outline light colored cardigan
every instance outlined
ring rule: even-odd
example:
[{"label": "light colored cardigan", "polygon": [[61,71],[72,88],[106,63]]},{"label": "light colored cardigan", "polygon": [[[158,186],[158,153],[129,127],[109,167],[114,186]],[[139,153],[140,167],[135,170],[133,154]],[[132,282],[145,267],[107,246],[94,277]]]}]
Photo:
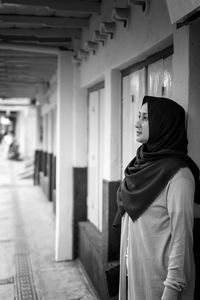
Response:
[{"label": "light colored cardigan", "polygon": [[[188,168],[183,168],[176,173],[162,192],[138,220],[133,223],[126,212],[122,219],[121,243],[120,256],[120,279],[119,300],[161,300],[165,287],[169,287],[179,292],[178,300],[193,300],[195,271],[194,267],[193,248],[193,229],[194,207],[194,191],[195,187],[193,175]],[[128,266],[128,298],[126,298],[126,280],[127,268]],[[127,266],[126,264],[126,254],[127,256]]]}]

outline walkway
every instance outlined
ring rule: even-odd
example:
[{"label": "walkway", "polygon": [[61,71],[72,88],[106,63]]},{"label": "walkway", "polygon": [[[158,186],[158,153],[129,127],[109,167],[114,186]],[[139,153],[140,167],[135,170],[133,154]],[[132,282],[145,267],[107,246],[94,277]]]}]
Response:
[{"label": "walkway", "polygon": [[55,262],[54,257],[54,216],[52,212],[52,204],[46,198],[38,185],[34,187],[31,179],[23,179],[23,173],[26,165],[22,162],[15,162],[2,159],[2,151],[0,148],[0,299],[7,300],[79,300],[96,300],[93,290],[87,280],[78,260],[66,262]]}]

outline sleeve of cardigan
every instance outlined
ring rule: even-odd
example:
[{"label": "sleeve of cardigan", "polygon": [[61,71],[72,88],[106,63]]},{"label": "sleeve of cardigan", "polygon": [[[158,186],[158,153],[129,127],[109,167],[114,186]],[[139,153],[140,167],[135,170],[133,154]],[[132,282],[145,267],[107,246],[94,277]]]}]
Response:
[{"label": "sleeve of cardigan", "polygon": [[193,231],[194,209],[194,191],[195,187],[194,182],[192,176],[181,176],[181,175],[171,180],[168,191],[167,198],[167,206],[170,219],[171,231],[171,239],[169,251],[169,255],[168,272],[166,280],[164,282],[164,286],[180,291],[183,289],[187,288],[187,282],[191,279],[193,258]]}]

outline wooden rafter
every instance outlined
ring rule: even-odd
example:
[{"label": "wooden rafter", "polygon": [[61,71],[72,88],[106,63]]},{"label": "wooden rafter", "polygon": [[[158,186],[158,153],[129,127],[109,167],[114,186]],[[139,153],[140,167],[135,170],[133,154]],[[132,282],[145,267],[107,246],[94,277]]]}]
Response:
[{"label": "wooden rafter", "polygon": [[[50,70],[44,68],[44,71],[41,70],[41,72],[38,68],[38,70],[34,70],[20,69],[17,68],[13,69],[1,69],[0,71],[2,76],[2,74],[4,74],[8,75],[9,74],[13,76],[16,75],[21,74],[18,72],[23,71],[23,75],[26,76],[32,76],[42,74],[40,75],[45,75],[45,71],[46,72]],[[6,73],[3,73],[4,72]]]},{"label": "wooden rafter", "polygon": [[54,1],[56,0],[1,0],[1,3],[4,4],[22,5],[31,6],[44,7],[55,10],[60,10],[70,12],[91,13],[99,13],[100,11],[100,3],[96,2],[89,2],[78,0],[70,1],[60,0]]},{"label": "wooden rafter", "polygon": [[39,69],[40,71],[41,67],[44,68],[46,67],[46,69],[51,70],[53,70],[57,65],[58,64],[53,64],[50,62],[48,63],[47,61],[46,63],[41,61],[42,60],[38,60],[38,63],[37,60],[33,60],[29,62],[23,61],[25,62],[14,62],[5,60],[0,60],[0,68],[5,67],[5,66],[9,68],[15,67],[24,68]]},{"label": "wooden rafter", "polygon": [[0,14],[0,22],[8,23],[13,24],[27,24],[25,25],[39,24],[42,26],[56,27],[69,28],[78,28],[87,27],[88,25],[88,20],[85,18],[73,18],[55,17],[51,17],[31,16],[11,15]]},{"label": "wooden rafter", "polygon": [[69,38],[62,37],[58,38],[52,37],[42,37],[44,38],[33,36],[25,36],[6,35],[2,35],[0,32],[0,40],[7,41],[18,41],[31,42],[36,42],[43,43],[41,42],[48,43],[54,43],[70,42],[69,39]]},{"label": "wooden rafter", "polygon": [[1,66],[1,65],[5,65],[5,63],[8,67],[13,65],[16,66],[22,66],[26,67],[28,66],[33,67],[37,65],[41,66],[45,66],[47,64],[48,67],[53,67],[53,68],[57,65],[57,61],[49,59],[35,58],[30,58],[29,60],[21,58],[22,59],[18,59],[13,57],[4,57],[6,58],[0,56],[0,68]]},{"label": "wooden rafter", "polygon": [[[20,77],[20,70],[22,75],[27,77],[28,75],[28,77],[31,76],[29,77],[35,76],[39,76],[40,78],[40,74],[42,76],[45,76],[45,78],[48,78],[49,74],[50,72],[50,74],[54,72],[53,70],[50,70],[44,67],[44,70],[35,69],[31,70],[32,69],[25,69],[19,68],[15,67],[17,68],[7,69],[7,71],[10,72],[11,77],[12,76],[19,75]],[[4,71],[2,70],[1,70],[2,72]],[[46,76],[45,74],[46,71]]]},{"label": "wooden rafter", "polygon": [[33,82],[21,81],[15,81],[9,82],[2,80],[0,80],[0,84],[2,87],[5,86],[9,86],[10,84],[16,88],[19,87],[24,87],[22,88],[27,87],[35,89],[34,88],[34,84],[38,85],[42,84],[38,81]]},{"label": "wooden rafter", "polygon": [[0,47],[0,58],[1,56],[8,57],[12,56],[16,58],[16,59],[23,58],[27,59],[36,58],[53,59],[57,59],[57,56],[52,54],[41,53],[33,52],[20,51],[12,50],[6,50],[2,48],[2,50]]},{"label": "wooden rafter", "polygon": [[[14,0],[0,0],[3,10],[0,9],[0,42],[3,45],[11,45],[10,51],[3,47],[0,50],[0,97],[34,97],[40,88],[45,82],[49,82],[56,73],[57,65],[57,52],[49,52],[41,54],[34,52],[34,48],[54,49],[58,47],[61,49],[71,51],[75,47],[74,40],[81,39],[82,28],[87,28],[89,25],[89,19],[92,14],[100,13],[101,5],[99,0]],[[30,50],[33,46],[33,52],[26,51],[27,47]],[[65,14],[58,16],[60,10]],[[28,15],[29,9],[29,5],[31,10],[31,15]]]},{"label": "wooden rafter", "polygon": [[0,70],[0,77],[5,76],[11,75],[12,76],[17,76],[22,74],[24,76],[37,76],[47,78],[49,78],[50,74],[54,74],[55,70],[53,69],[49,69],[46,67],[42,67],[41,69],[37,68],[38,69],[30,68],[23,69],[21,68],[14,68],[8,69],[10,68],[3,68],[3,66]]},{"label": "wooden rafter", "polygon": [[51,29],[47,28],[43,29],[26,29],[28,28],[22,29],[18,29],[14,28],[10,29],[6,29],[0,28],[0,35],[10,35],[15,36],[13,35],[19,36],[23,36],[23,37],[27,36],[46,37],[53,37],[57,38],[64,37],[74,38],[78,38],[80,37],[81,31],[78,29]]}]

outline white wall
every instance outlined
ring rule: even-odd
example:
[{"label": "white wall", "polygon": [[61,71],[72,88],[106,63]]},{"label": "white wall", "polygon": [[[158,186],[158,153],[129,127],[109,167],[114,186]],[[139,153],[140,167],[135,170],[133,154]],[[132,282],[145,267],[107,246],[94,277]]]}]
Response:
[{"label": "white wall", "polygon": [[55,257],[57,261],[72,259],[73,231],[72,227],[73,213],[73,185],[72,178],[73,156],[73,85],[72,58],[70,53],[66,51],[59,51],[58,75],[57,118],[57,150],[56,181],[56,242]]},{"label": "white wall", "polygon": [[173,74],[174,86],[173,97],[175,101],[176,101],[183,106],[186,111],[188,110],[189,85],[189,28],[186,26],[183,27],[175,31],[174,36],[174,44],[173,65]]},{"label": "white wall", "polygon": [[18,117],[16,127],[16,134],[17,140],[19,144],[19,150],[21,154],[24,159],[32,159],[34,158],[34,154],[37,146],[37,111],[35,107],[30,106],[20,110],[18,114]]},{"label": "white wall", "polygon": [[47,93],[49,94],[47,95],[43,95],[45,100],[47,98],[46,102],[42,104],[40,109],[41,111],[42,120],[43,132],[43,143],[42,147],[43,151],[47,151],[47,152],[56,154],[56,150],[57,144],[56,146],[57,128],[57,84],[58,83],[54,82],[53,85]]},{"label": "white wall", "polygon": [[[152,0],[149,12],[146,16],[142,11],[141,8],[135,5],[131,7],[131,19],[127,28],[120,22],[116,22],[116,32],[113,40],[109,37],[104,46],[100,44],[95,54],[90,53],[88,58],[81,63],[80,71],[81,75],[80,80],[81,87],[89,87],[100,81],[105,80],[105,122],[106,126],[105,137],[105,146],[104,155],[105,159],[104,170],[104,178],[113,181],[121,179],[120,169],[121,159],[121,98],[121,75],[120,70],[136,62],[140,61],[150,55],[172,44],[175,27],[171,25],[165,0]],[[91,17],[90,25],[90,29],[85,30],[83,35],[82,46],[86,40],[92,40],[94,30],[99,30],[101,21],[111,21],[112,9],[117,6],[126,7],[128,1],[117,1],[113,2],[104,0],[102,4],[102,14]]]},{"label": "white wall", "polygon": [[25,120],[24,111],[19,111],[18,114],[16,126],[16,137],[19,144],[19,150],[22,157],[25,157]]},{"label": "white wall", "polygon": [[121,119],[121,79],[120,72],[117,70],[109,71],[111,70],[106,70],[105,75],[105,102],[104,106],[105,122],[105,131],[104,136],[105,138],[104,143],[105,147],[104,152],[104,179],[116,181],[120,178],[121,147],[121,129],[120,131],[121,123],[120,125]]},{"label": "white wall", "polygon": [[[114,39],[108,39],[104,46],[100,44],[96,54],[91,53],[86,61],[81,64],[81,83],[82,87],[90,85],[103,77],[105,73],[105,69],[122,68],[134,62],[139,60],[159,48],[158,44],[173,34],[174,26],[171,25],[165,0],[152,0],[149,12],[146,16],[142,11],[141,8],[135,5],[131,9],[131,20],[128,29],[124,28],[122,23],[116,23],[116,33]],[[111,9],[116,6],[120,1],[116,1],[116,3],[104,0],[102,8],[102,13],[101,17],[96,17],[98,21],[95,22],[93,18],[90,24],[90,31],[86,31],[83,43],[88,39],[92,39],[94,31],[99,29],[100,21],[111,21]],[[123,1],[126,5],[123,6],[127,6],[127,1]],[[160,47],[164,47],[161,44]],[[157,46],[154,50],[154,46]]]},{"label": "white wall", "polygon": [[26,132],[25,134],[26,138],[25,137],[26,151],[25,149],[27,158],[34,158],[34,154],[36,149],[37,141],[37,112],[35,107],[29,107],[27,113],[27,114],[25,117],[25,124],[24,124]]},{"label": "white wall", "polygon": [[190,64],[189,89],[189,94],[188,117],[188,135],[189,143],[188,147],[189,153],[198,165],[200,169],[200,136],[199,132],[200,126],[200,100],[199,102],[200,88],[199,80],[200,76],[200,39],[199,37],[200,23],[199,21],[192,24],[190,28],[190,53],[189,60]]},{"label": "white wall", "polygon": [[88,149],[87,140],[87,89],[85,88],[81,88],[80,85],[80,75],[79,68],[75,66],[74,65],[73,72],[74,76],[73,87],[73,138],[74,136],[73,143],[73,163],[74,167],[86,167],[87,165],[87,147]]},{"label": "white wall", "polygon": [[57,107],[55,106],[53,110],[53,152],[56,157],[57,149],[56,151],[57,147]]}]

